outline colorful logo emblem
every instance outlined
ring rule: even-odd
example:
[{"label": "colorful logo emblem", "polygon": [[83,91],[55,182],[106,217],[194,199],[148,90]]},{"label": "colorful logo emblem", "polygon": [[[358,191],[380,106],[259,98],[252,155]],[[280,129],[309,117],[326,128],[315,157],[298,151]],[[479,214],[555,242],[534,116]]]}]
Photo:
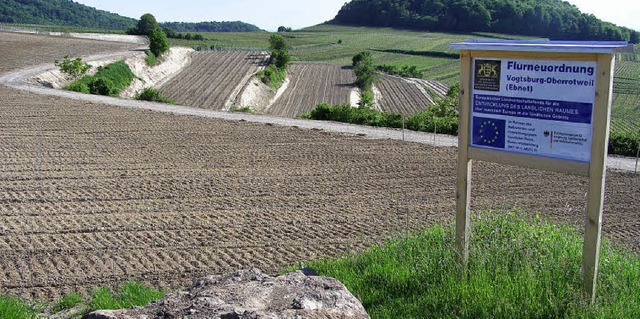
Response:
[{"label": "colorful logo emblem", "polygon": [[484,146],[505,149],[506,133],[506,120],[478,117],[473,117],[473,130],[472,139],[473,145],[480,146]]}]

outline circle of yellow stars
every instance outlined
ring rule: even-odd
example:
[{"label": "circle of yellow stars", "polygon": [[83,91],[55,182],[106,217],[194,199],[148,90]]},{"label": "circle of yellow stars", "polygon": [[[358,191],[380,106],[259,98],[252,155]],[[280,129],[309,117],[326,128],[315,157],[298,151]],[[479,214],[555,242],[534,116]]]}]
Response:
[{"label": "circle of yellow stars", "polygon": [[[481,124],[480,129],[480,137],[486,145],[487,144],[492,144],[494,143],[498,140],[499,132],[498,128],[495,123],[494,123],[490,121],[485,121]],[[492,131],[494,132],[493,137],[489,138],[489,137],[485,138],[484,130],[486,126],[492,127],[493,129]]]}]

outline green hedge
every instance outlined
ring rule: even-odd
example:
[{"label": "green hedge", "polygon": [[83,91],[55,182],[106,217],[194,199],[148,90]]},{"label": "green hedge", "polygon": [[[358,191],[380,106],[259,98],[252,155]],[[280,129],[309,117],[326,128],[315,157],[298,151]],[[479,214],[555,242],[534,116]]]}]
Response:
[{"label": "green hedge", "polygon": [[631,156],[635,157],[637,154],[640,141],[640,134],[626,133],[622,133],[613,131],[610,133],[609,148],[609,154],[615,154],[627,156]]},{"label": "green hedge", "polygon": [[[403,125],[403,115],[395,113],[388,113],[368,108],[355,108],[348,105],[338,105],[334,106],[324,103],[320,104],[309,113],[302,116],[304,118],[319,120],[325,120],[342,122],[354,124],[384,127],[401,128]],[[422,111],[413,116],[409,117],[405,119],[405,128],[410,130],[432,132],[436,129],[440,133],[457,135],[458,129],[458,122],[457,117],[438,117],[433,107],[428,110]]]},{"label": "green hedge", "polygon": [[79,80],[67,86],[66,89],[69,90],[84,93],[109,96],[119,96],[122,90],[130,85],[135,76],[124,61],[119,61],[103,67],[99,67],[97,73],[92,76],[85,76]]}]

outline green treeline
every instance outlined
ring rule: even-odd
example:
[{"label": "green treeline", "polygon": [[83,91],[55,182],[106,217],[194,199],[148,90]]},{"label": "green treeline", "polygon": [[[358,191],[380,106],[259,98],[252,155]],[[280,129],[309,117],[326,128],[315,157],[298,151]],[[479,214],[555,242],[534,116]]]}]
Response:
[{"label": "green treeline", "polygon": [[558,40],[623,40],[640,44],[640,34],[636,31],[599,20],[593,15],[580,12],[577,7],[561,0],[354,0],[344,5],[332,22],[338,24],[404,28],[433,31],[458,32],[490,32],[545,37]]},{"label": "green treeline", "polygon": [[97,9],[67,0],[4,0],[0,2],[0,23],[33,24],[67,26],[106,29],[119,30],[123,30],[135,25],[136,20],[105,11]]},{"label": "green treeline", "polygon": [[176,32],[245,32],[262,31],[261,29],[254,25],[238,21],[229,21],[217,22],[213,21],[211,22],[188,23],[186,22],[170,22],[160,23],[161,28],[168,28]]}]

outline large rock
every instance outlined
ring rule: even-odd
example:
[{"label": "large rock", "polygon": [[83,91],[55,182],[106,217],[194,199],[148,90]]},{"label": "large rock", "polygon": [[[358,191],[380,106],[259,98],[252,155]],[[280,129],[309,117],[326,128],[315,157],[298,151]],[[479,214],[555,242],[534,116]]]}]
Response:
[{"label": "large rock", "polygon": [[83,319],[147,319],[154,318],[171,319],[176,318],[199,319],[210,318],[233,319],[250,319],[337,318],[369,318],[361,303],[351,294],[341,282],[332,278],[304,275],[309,272],[298,271],[277,277],[268,276],[256,269],[251,269],[220,276],[211,276],[196,280],[194,287],[172,293],[146,307],[111,311],[98,311],[84,316]]}]

